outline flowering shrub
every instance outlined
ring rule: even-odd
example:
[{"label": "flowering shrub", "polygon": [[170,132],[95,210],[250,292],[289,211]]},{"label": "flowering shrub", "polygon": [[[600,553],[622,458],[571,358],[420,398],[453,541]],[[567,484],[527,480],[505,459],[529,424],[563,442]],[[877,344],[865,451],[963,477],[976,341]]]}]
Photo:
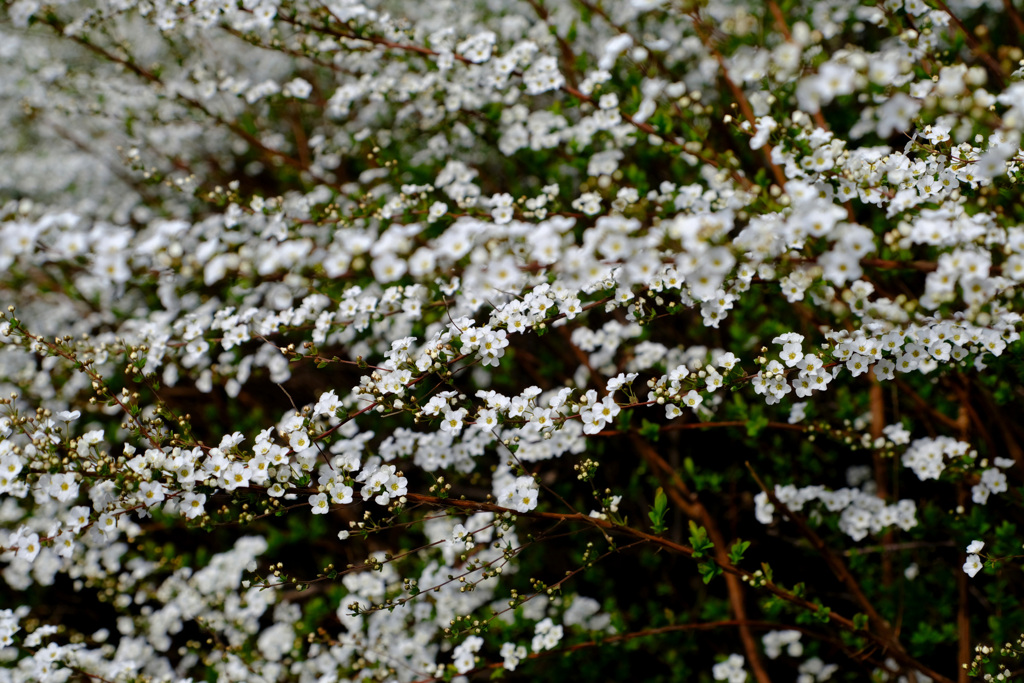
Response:
[{"label": "flowering shrub", "polygon": [[1024,19],[1012,3],[993,0],[527,0],[424,2],[336,0],[7,0],[0,11],[0,301],[0,681],[401,681],[511,679],[697,681],[958,681],[1012,677],[1024,635],[1020,570],[1022,507],[1024,206],[1020,201],[1024,115]]}]

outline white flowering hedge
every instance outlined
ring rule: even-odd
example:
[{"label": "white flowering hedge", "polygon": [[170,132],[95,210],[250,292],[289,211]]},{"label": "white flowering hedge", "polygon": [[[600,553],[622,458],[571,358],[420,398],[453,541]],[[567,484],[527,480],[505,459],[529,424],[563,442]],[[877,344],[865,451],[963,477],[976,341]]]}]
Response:
[{"label": "white flowering hedge", "polygon": [[1023,630],[1021,563],[1024,345],[1020,341],[1024,247],[1021,132],[1024,127],[1024,19],[1010,0],[436,0],[4,0],[0,23],[0,681],[353,681],[508,680],[951,681],[1013,678]]}]

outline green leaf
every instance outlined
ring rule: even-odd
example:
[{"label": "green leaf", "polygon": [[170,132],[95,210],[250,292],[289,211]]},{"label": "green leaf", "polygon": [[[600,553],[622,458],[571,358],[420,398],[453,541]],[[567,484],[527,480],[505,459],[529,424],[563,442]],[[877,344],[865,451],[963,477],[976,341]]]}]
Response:
[{"label": "green leaf", "polygon": [[716,577],[721,574],[723,570],[711,560],[708,560],[698,565],[698,569],[702,577],[703,583],[708,584]]},{"label": "green leaf", "polygon": [[664,521],[667,511],[667,497],[662,488],[660,486],[656,492],[655,501],[651,510],[648,514],[649,519],[651,520],[654,533],[663,533],[667,528]]},{"label": "green leaf", "polygon": [[660,426],[645,419],[643,419],[639,432],[641,436],[650,441],[655,442],[657,441],[660,435]]},{"label": "green leaf", "polygon": [[768,416],[761,415],[756,417],[749,419],[746,426],[748,437],[757,437],[760,432],[768,425],[769,421]]},{"label": "green leaf", "polygon": [[692,521],[689,522],[690,534],[689,540],[693,551],[693,557],[698,559],[702,557],[715,546],[708,538],[706,529]]},{"label": "green leaf", "polygon": [[655,508],[659,513],[663,514],[667,508],[667,496],[661,487],[659,487],[656,492],[655,504]]},{"label": "green leaf", "polygon": [[734,565],[738,565],[742,561],[743,555],[750,545],[750,541],[737,540],[732,546],[729,553],[730,562]]}]

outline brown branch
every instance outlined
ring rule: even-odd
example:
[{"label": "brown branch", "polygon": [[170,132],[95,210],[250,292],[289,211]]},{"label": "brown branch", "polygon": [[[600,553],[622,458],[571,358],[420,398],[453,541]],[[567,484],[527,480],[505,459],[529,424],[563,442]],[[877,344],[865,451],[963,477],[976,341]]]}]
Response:
[{"label": "brown branch", "polygon": [[[857,581],[840,558],[833,553],[824,541],[806,522],[802,517],[796,514],[776,496],[774,492],[765,485],[751,465],[747,462],[747,467],[759,486],[766,494],[776,509],[793,521],[804,536],[818,552],[837,578],[844,584],[867,615],[871,624],[875,627],[886,641],[887,646],[893,649],[892,654],[905,653],[890,625],[881,615],[864,593]],[[918,669],[931,676],[932,674],[924,669]]]},{"label": "brown branch", "polygon": [[1014,434],[1010,424],[1008,424],[1001,410],[999,409],[990,393],[982,387],[979,392],[986,404],[987,412],[996,422],[1002,436],[1007,451],[1016,463],[1018,467],[1024,467],[1024,451],[1018,443],[1018,437]]},{"label": "brown branch", "polygon": [[963,34],[972,51],[985,63],[994,78],[1000,90],[1005,87],[1004,77],[1000,66],[993,57],[983,50],[977,40],[971,32],[946,4],[943,0],[935,0],[937,6],[949,16],[951,20]]},{"label": "brown branch", "polygon": [[[395,42],[372,36],[357,36],[329,27],[324,26],[317,29],[329,35],[354,41],[360,41],[382,46],[387,48],[412,52],[429,57],[437,57],[439,53],[428,48],[412,44]],[[666,135],[645,122],[639,122],[627,113],[620,112],[621,117],[639,130],[648,134],[666,138],[676,146],[684,149],[684,142],[676,138]],[[567,83],[558,89],[572,96],[582,103],[595,104],[593,98],[583,93],[571,85]],[[754,188],[754,183],[733,169],[726,169],[732,179],[739,184],[746,190]],[[721,164],[715,160],[702,154],[687,151],[691,155],[716,168],[721,168]],[[467,64],[473,64],[464,56],[453,52],[452,57],[457,61]],[[282,20],[304,28],[308,28],[293,19],[279,16]]]},{"label": "brown branch", "polygon": [[[709,622],[678,624],[615,635],[600,639],[576,644],[548,651],[529,653],[525,659],[535,659],[565,654],[589,648],[629,641],[635,639],[677,632],[714,630],[720,628],[739,626],[767,630],[777,630],[782,629],[795,630],[816,639],[823,640],[843,649],[842,644],[823,638],[821,634],[806,628],[767,621],[743,621],[735,619]],[[469,676],[484,671],[502,668],[504,663],[493,662],[467,672]],[[426,677],[413,683],[431,683],[444,679],[436,677]]]},{"label": "brown branch", "polygon": [[932,272],[938,269],[937,263],[926,261],[907,261],[907,262],[883,259],[871,258],[861,259],[861,264],[868,267],[893,270],[900,269],[911,269],[923,272]]},{"label": "brown branch", "polygon": [[567,347],[575,357],[579,363],[587,369],[589,373],[589,379],[594,385],[603,389],[602,375],[597,372],[592,366],[589,360],[589,356],[584,352],[577,345],[572,342],[571,336],[566,327],[558,327],[558,332],[567,346]]},{"label": "brown branch", "polygon": [[958,421],[943,414],[911,388],[906,382],[896,377],[894,382],[901,395],[907,396],[923,411],[950,429],[958,430],[962,427]]},{"label": "brown branch", "polygon": [[[560,49],[566,80],[574,89],[578,85],[578,80],[575,67],[576,57],[569,43],[555,30],[553,32]],[[538,0],[526,0],[538,16],[544,23],[549,24],[549,13]]]},{"label": "brown branch", "polygon": [[139,194],[141,198],[150,203],[154,202],[155,198],[143,182],[127,173],[123,168],[116,166],[109,160],[77,138],[69,131],[55,123],[44,120],[44,124],[52,128],[58,135],[66,140],[79,150],[98,159],[120,180],[126,185]]},{"label": "brown branch", "polygon": [[[685,483],[649,442],[636,433],[631,433],[632,442],[643,458],[656,472],[670,498],[687,516],[702,524],[707,531],[709,540],[714,544],[715,562],[720,565],[729,563],[727,544],[714,518],[690,491]],[[743,584],[736,574],[724,574],[731,611],[739,623],[739,633],[742,644],[755,677],[759,683],[770,683],[770,679],[760,656],[760,650],[747,623],[747,616],[743,594]]]},{"label": "brown branch", "polygon": [[[869,398],[871,410],[871,418],[870,435],[873,442],[883,436],[885,421],[884,392],[873,368],[870,372],[870,381]],[[889,459],[883,456],[879,450],[874,450],[872,457],[877,496],[884,501],[888,502],[890,496],[888,470]],[[882,554],[882,581],[884,586],[891,586],[893,582],[893,573],[892,558],[887,554]],[[893,543],[895,535],[892,529],[888,529],[883,536],[883,543],[888,544]]]},{"label": "brown branch", "polygon": [[1014,6],[1012,0],[1003,0],[1004,8],[1009,16],[1014,25],[1018,35],[1024,35],[1024,19],[1022,19],[1021,15]]},{"label": "brown branch", "polygon": [[[646,122],[638,122],[630,115],[620,111],[621,118],[638,129],[648,134],[665,138],[677,146],[685,149],[683,141],[659,131]],[[755,187],[753,182],[733,169],[725,169],[734,181],[741,185],[746,191]],[[563,85],[560,89],[583,102],[594,104],[593,99],[578,90],[567,85]],[[708,165],[717,168],[721,168],[723,164],[699,152],[686,151]]]},{"label": "brown branch", "polygon": [[767,3],[769,9],[773,16],[776,26],[783,35],[787,42],[792,42],[792,36],[783,12],[775,0],[768,0]]},{"label": "brown branch", "polygon": [[[968,577],[965,571],[961,570],[956,572],[957,576],[958,603],[957,618],[958,646],[957,657],[958,683],[968,683],[968,671],[972,658],[972,647],[970,635],[970,623],[968,609]],[[965,486],[961,483],[957,488],[958,505],[963,505],[966,500],[966,493]],[[966,554],[961,552],[960,557],[966,562]]]},{"label": "brown branch", "polygon": [[[691,17],[696,32],[718,63],[723,80],[737,102],[746,121],[753,127],[755,123],[755,118],[753,110],[744,92],[731,78],[723,55],[713,44],[708,31],[703,30],[699,17],[695,12]],[[785,187],[787,180],[782,170],[771,159],[771,145],[766,143],[762,149],[766,164],[771,171],[779,187]]]},{"label": "brown branch", "polygon": [[[962,419],[967,420],[967,425],[961,437],[963,441],[969,441],[970,433],[976,433],[986,445],[990,454],[995,455],[999,450],[995,441],[973,404],[971,386],[970,382],[966,376],[961,375],[959,382],[952,385],[960,403]],[[993,411],[996,415],[1000,411]]]},{"label": "brown branch", "polygon": [[935,542],[921,541],[913,541],[881,544],[873,546],[868,546],[849,549],[842,552],[844,556],[852,556],[873,553],[887,553],[919,548],[946,547],[952,547],[956,544],[952,540]]},{"label": "brown branch", "polygon": [[[271,148],[236,123],[232,122],[213,112],[200,102],[181,93],[177,93],[175,98],[207,116],[216,123],[228,129],[267,156],[279,159],[284,163],[302,172],[309,173],[316,182],[334,188],[332,183],[311,173],[307,165],[283,152]],[[133,59],[121,57],[81,36],[70,34],[69,38],[81,46],[111,62],[118,64],[145,80],[163,89],[164,85],[161,79],[155,74],[139,66]],[[63,25],[55,19],[50,19],[49,24],[57,33],[64,35]]]},{"label": "brown branch", "polygon": [[[660,432],[667,432],[687,430],[698,430],[720,428],[732,428],[747,427],[750,423],[746,421],[693,422],[683,422],[675,419],[671,424],[660,427]],[[763,428],[801,432],[806,431],[807,427],[803,425],[777,422],[769,422]],[[596,436],[615,436],[627,433],[621,430],[603,430]]]}]

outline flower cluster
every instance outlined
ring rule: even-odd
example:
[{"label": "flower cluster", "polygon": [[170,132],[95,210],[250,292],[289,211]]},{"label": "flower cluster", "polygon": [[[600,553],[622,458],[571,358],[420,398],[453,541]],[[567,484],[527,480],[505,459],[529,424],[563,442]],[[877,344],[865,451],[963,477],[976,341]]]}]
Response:
[{"label": "flower cluster", "polygon": [[[803,683],[865,674],[949,682],[970,662],[939,659],[950,635],[930,626],[966,614],[959,637],[1024,628],[1002,605],[1022,598],[1007,569],[1023,517],[1013,494],[1022,477],[1020,377],[1024,299],[1024,217],[1016,200],[1024,173],[1024,52],[1017,46],[1021,11],[994,0],[751,3],[745,0],[384,3],[371,0],[94,0],[88,3],[13,1],[0,10],[0,150],[0,578],[0,655],[15,681],[114,680],[428,680],[527,669],[593,652],[592,661],[551,678],[625,676],[654,656],[678,679],[765,680],[782,669]],[[957,565],[992,584],[977,605],[954,579]],[[645,642],[699,624],[670,656]],[[820,585],[817,567],[827,565],[842,591]],[[834,641],[858,655],[833,665]],[[820,640],[791,627],[820,622]],[[759,649],[752,629],[771,620]]]}]

